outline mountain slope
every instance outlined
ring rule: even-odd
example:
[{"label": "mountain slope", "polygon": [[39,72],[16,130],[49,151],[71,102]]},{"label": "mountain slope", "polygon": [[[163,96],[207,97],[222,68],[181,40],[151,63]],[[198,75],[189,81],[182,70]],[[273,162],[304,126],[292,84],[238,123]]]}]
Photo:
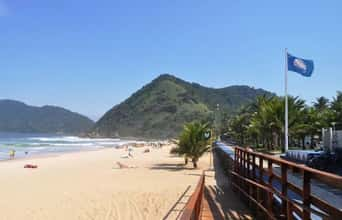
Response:
[{"label": "mountain slope", "polygon": [[194,120],[212,120],[214,116],[213,112],[219,103],[223,111],[233,114],[244,105],[250,103],[259,95],[271,95],[271,93],[261,89],[254,89],[247,86],[233,86],[220,89],[216,89],[204,87],[198,84],[187,82],[173,76],[165,74],[160,76],[135,93],[122,103],[114,107],[110,110],[96,123],[90,136],[98,136],[111,137],[115,136],[128,137],[161,138],[176,137],[185,122],[190,122]]},{"label": "mountain slope", "polygon": [[21,102],[10,100],[0,100],[0,131],[5,132],[21,132],[44,133],[54,133],[77,134],[89,131],[93,125],[95,123],[86,117],[81,115],[59,107],[51,106],[36,107],[27,105]]}]

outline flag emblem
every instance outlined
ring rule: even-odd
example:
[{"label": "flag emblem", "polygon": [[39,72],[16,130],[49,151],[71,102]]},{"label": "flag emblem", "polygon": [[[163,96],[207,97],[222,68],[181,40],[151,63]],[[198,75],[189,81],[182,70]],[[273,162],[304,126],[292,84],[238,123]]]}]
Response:
[{"label": "flag emblem", "polygon": [[307,70],[307,68],[304,62],[303,61],[303,60],[297,58],[295,59],[294,60],[293,65],[300,69],[304,69],[302,70],[305,71]]},{"label": "flag emblem", "polygon": [[312,60],[308,60],[296,57],[289,54],[287,54],[288,68],[289,72],[290,71],[296,72],[304,76],[309,77],[312,75],[314,68],[314,64]]}]

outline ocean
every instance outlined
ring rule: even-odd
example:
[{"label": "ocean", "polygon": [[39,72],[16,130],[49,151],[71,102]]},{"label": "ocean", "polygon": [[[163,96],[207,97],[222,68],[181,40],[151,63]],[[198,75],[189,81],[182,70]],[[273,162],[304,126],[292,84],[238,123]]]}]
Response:
[{"label": "ocean", "polygon": [[67,136],[47,134],[39,134],[17,133],[4,133],[0,132],[0,160],[9,160],[9,153],[11,150],[15,150],[15,158],[21,158],[47,154],[54,154],[66,152],[74,152],[88,150],[93,150],[105,148],[114,148],[127,143],[134,142],[126,140],[103,138],[100,139],[82,138],[74,136]]}]

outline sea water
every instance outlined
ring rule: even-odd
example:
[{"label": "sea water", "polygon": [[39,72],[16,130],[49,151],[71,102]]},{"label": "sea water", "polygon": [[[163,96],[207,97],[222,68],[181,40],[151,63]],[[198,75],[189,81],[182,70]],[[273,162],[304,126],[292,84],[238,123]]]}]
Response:
[{"label": "sea water", "polygon": [[38,155],[59,153],[68,152],[73,152],[87,150],[93,150],[105,148],[114,148],[127,143],[132,142],[118,139],[100,139],[84,138],[73,136],[69,136],[46,134],[38,134],[16,133],[0,133],[0,160],[5,160],[9,159],[9,153],[11,150],[15,150],[15,158],[29,157]]}]

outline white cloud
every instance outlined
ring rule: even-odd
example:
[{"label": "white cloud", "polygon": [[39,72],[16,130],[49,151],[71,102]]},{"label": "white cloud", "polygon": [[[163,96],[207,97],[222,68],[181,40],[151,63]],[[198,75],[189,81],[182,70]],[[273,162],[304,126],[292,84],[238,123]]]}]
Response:
[{"label": "white cloud", "polygon": [[6,4],[3,0],[0,0],[0,16],[5,16],[9,15],[9,10]]}]

